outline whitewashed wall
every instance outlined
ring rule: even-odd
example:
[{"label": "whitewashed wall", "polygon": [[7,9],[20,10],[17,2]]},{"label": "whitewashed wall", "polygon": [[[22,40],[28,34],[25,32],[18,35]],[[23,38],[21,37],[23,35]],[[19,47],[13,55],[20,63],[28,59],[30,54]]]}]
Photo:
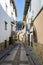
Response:
[{"label": "whitewashed wall", "polygon": [[30,13],[28,8],[28,13],[27,14],[29,22],[32,21],[30,20],[33,15],[33,19],[34,19],[40,10],[43,6],[43,0],[31,0],[31,9]]},{"label": "whitewashed wall", "polygon": [[[32,19],[30,18],[34,19],[40,10],[43,6],[43,0],[31,0],[31,10],[30,12],[28,8],[27,19],[28,27],[30,24],[31,20]],[[32,18],[32,17],[33,17],[34,18]]]},{"label": "whitewashed wall", "polygon": [[35,19],[35,17],[41,8],[41,0],[32,0],[31,3],[31,9],[34,13],[33,19],[34,17]]},{"label": "whitewashed wall", "polygon": [[[11,12],[13,12],[14,21],[15,19],[16,21],[15,11],[13,11],[13,9],[11,5],[10,4],[10,0],[3,0],[5,1],[1,0],[0,1],[0,43],[5,41],[6,39],[8,42],[10,35],[11,37]],[[5,20],[7,23],[7,30],[5,30]],[[8,7],[7,12],[6,9],[5,3],[6,3]]]},{"label": "whitewashed wall", "polygon": [[4,10],[6,11],[6,5],[4,4],[7,4],[7,13],[11,18],[11,12],[13,12],[13,16],[15,20],[16,19],[15,12],[15,10],[13,10],[13,6],[14,5],[10,4],[10,0],[3,0],[5,1],[1,0],[0,1],[0,3]]},{"label": "whitewashed wall", "polygon": [[43,8],[43,0],[41,0],[41,5]]},{"label": "whitewashed wall", "polygon": [[[10,23],[11,25],[10,18],[7,14],[3,9],[0,4],[0,42],[4,42],[4,40],[9,40],[9,39],[11,32],[11,26]],[[7,30],[5,30],[5,20],[7,23]]]}]

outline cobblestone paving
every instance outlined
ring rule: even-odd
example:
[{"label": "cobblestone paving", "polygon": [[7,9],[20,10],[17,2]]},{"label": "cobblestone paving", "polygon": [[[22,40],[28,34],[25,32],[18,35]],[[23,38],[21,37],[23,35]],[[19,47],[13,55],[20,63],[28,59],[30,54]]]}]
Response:
[{"label": "cobblestone paving", "polygon": [[0,61],[0,65],[34,65],[31,61],[30,57],[28,57],[27,58],[25,49],[22,44],[18,44],[18,46],[11,51],[8,56],[6,56]]}]

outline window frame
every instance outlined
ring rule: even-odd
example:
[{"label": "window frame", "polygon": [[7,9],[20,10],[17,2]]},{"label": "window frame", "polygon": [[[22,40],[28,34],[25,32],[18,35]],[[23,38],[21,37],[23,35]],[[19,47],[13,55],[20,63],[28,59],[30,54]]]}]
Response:
[{"label": "window frame", "polygon": [[7,22],[5,20],[5,30],[7,30]]}]

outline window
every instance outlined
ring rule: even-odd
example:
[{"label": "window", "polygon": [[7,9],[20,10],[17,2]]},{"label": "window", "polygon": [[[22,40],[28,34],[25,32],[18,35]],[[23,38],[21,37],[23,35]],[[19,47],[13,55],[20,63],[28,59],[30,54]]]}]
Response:
[{"label": "window", "polygon": [[5,20],[5,30],[7,30],[7,22]]},{"label": "window", "polygon": [[5,2],[6,12],[7,10],[8,7],[6,3]]},{"label": "window", "polygon": [[11,16],[13,16],[13,12],[11,12]]},{"label": "window", "polygon": [[31,11],[31,4],[30,2],[29,11]]}]

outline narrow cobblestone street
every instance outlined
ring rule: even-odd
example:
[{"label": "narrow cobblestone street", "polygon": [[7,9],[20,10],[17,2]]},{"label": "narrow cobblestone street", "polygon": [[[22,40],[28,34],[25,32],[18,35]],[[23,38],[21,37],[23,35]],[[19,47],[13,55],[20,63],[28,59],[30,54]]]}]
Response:
[{"label": "narrow cobblestone street", "polygon": [[29,58],[26,56],[26,52],[24,47],[23,44],[18,44],[18,46],[11,51],[7,57],[7,55],[0,61],[0,65],[34,65],[30,57]]}]

